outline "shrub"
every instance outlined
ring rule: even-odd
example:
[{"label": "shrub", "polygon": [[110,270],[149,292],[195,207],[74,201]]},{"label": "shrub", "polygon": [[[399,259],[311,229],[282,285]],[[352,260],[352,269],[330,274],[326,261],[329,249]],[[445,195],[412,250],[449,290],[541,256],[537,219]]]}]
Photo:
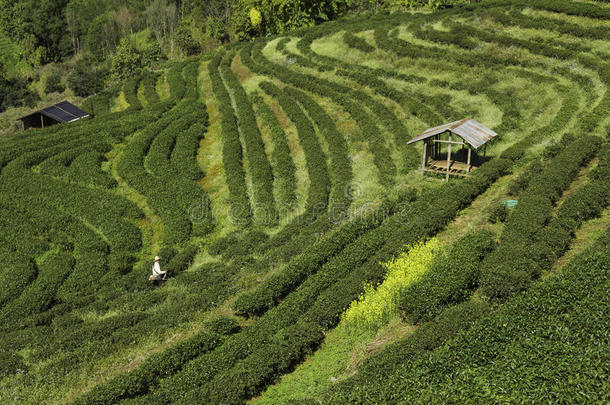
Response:
[{"label": "shrub", "polygon": [[463,302],[468,299],[478,284],[481,262],[486,255],[494,249],[494,236],[491,232],[483,230],[470,233],[453,243],[446,254],[437,255],[431,264],[429,270],[421,276],[421,279],[401,292],[399,306],[403,316],[411,322],[420,322],[424,320],[429,320],[440,313],[447,306]]},{"label": "shrub", "polygon": [[349,47],[360,50],[367,53],[372,52],[376,48],[366,42],[366,40],[356,36],[350,31],[346,31],[343,37],[344,41]]},{"label": "shrub", "polygon": [[514,179],[508,184],[507,188],[509,195],[517,197],[523,190],[527,188],[532,178],[536,176],[541,172],[543,168],[542,164],[540,160],[536,160],[527,166],[523,173],[522,173]]},{"label": "shrub", "polygon": [[29,106],[34,106],[39,97],[27,88],[27,82],[17,79],[8,79],[4,77],[0,77],[0,112],[6,111],[5,110],[10,107]]},{"label": "shrub", "polygon": [[0,378],[4,378],[10,375],[17,373],[23,373],[27,372],[27,367],[24,362],[21,356],[15,353],[4,352],[0,352]]},{"label": "shrub", "polygon": [[488,216],[488,220],[492,223],[503,222],[507,219],[508,215],[508,210],[507,206],[499,203],[495,203],[489,210]]},{"label": "shrub", "polygon": [[431,239],[424,244],[423,242],[416,243],[408,247],[406,252],[402,253],[391,261],[383,264],[386,268],[386,276],[384,281],[376,288],[370,284],[365,286],[364,291],[357,301],[352,302],[349,307],[342,315],[342,322],[355,328],[366,328],[374,330],[388,322],[392,317],[398,314],[399,299],[403,292],[416,282],[429,270],[430,266],[438,252],[440,245],[437,239]]},{"label": "shrub", "polygon": [[78,61],[67,77],[67,86],[73,91],[76,96],[85,97],[98,92],[102,90],[107,71],[100,69],[91,69],[90,61],[84,59]]},{"label": "shrub", "polygon": [[528,255],[528,251],[536,251],[528,248],[537,232],[546,225],[550,218],[553,205],[577,174],[581,166],[588,162],[597,152],[600,146],[599,138],[588,136],[577,139],[563,149],[543,170],[540,174],[532,179],[528,187],[521,196],[519,204],[513,211],[507,221],[498,248],[483,263],[481,286],[484,293],[489,297],[494,299],[503,300],[528,287],[534,278],[538,277],[541,271],[540,263]]},{"label": "shrub", "polygon": [[220,316],[209,320],[211,321],[206,322],[206,327],[212,332],[222,336],[226,336],[237,333],[241,330],[241,328],[234,318]]},{"label": "shrub", "polygon": [[65,88],[61,81],[61,77],[58,73],[54,72],[47,76],[45,82],[44,92],[48,94],[55,92],[64,92]]}]

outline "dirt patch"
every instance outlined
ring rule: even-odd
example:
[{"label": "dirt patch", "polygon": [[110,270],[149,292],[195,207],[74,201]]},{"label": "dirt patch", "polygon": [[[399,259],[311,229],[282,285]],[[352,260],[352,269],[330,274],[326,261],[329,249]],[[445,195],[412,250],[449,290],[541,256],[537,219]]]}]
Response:
[{"label": "dirt patch", "polygon": [[232,62],[231,68],[233,72],[238,78],[242,82],[243,82],[250,78],[254,76],[242,63],[240,54],[238,53],[234,58]]}]

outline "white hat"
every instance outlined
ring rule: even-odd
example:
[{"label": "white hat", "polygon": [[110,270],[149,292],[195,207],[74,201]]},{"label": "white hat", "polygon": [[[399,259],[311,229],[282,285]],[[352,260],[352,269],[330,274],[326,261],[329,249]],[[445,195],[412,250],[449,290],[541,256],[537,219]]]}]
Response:
[{"label": "white hat", "polygon": [[156,261],[160,261],[160,257],[159,256],[155,256],[154,260]]}]

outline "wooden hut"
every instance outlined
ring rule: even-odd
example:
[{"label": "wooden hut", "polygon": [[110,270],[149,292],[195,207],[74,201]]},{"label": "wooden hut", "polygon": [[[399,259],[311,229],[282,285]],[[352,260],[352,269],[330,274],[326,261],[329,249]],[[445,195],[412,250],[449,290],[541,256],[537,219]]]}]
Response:
[{"label": "wooden hut", "polygon": [[[479,149],[482,145],[485,153],[486,143],[498,134],[473,119],[466,118],[461,120],[428,129],[409,141],[408,145],[419,141],[424,141],[421,169],[422,175],[428,172],[444,174],[447,182],[450,175],[466,176],[476,168],[472,163],[472,151]],[[458,153],[466,159],[456,158],[458,151],[462,152],[467,147],[467,153]],[[456,149],[461,146],[461,150]]]},{"label": "wooden hut", "polygon": [[34,128],[42,128],[60,123],[72,122],[90,116],[90,114],[80,109],[67,101],[62,101],[62,102],[35,112],[23,117],[19,118],[23,130]]}]

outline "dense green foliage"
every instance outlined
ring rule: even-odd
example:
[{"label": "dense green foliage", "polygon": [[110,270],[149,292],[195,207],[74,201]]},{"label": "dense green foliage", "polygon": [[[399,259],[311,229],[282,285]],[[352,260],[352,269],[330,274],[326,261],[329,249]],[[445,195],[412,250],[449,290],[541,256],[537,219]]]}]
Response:
[{"label": "dense green foliage", "polygon": [[554,204],[577,174],[581,166],[585,165],[596,154],[601,142],[599,138],[589,137],[583,137],[576,140],[567,146],[544,168],[540,174],[532,179],[527,189],[521,194],[519,203],[508,218],[497,249],[482,264],[483,270],[481,274],[481,286],[484,293],[491,298],[504,299],[519,291],[527,288],[533,279],[539,276],[541,272],[540,263],[536,256],[542,253],[536,249],[528,249],[536,233],[547,224]]},{"label": "dense green foliage", "polygon": [[[437,400],[521,401],[526,398],[533,401],[542,401],[553,398],[573,402],[591,401],[604,403],[609,397],[604,387],[606,379],[604,347],[607,343],[608,314],[610,309],[605,298],[610,281],[608,267],[610,234],[606,232],[593,247],[571,261],[563,271],[536,285],[487,316],[478,312],[472,321],[454,323],[460,333],[452,339],[444,333],[448,329],[442,328],[431,336],[440,343],[419,346],[420,333],[428,329],[425,323],[420,332],[369,360],[358,375],[332,392],[324,402],[333,403],[387,403],[422,399]],[[452,323],[461,319],[453,312],[446,313]],[[446,318],[435,325],[442,325]]]},{"label": "dense green foliage", "polygon": [[[589,3],[505,0],[425,12],[363,14],[299,30],[292,29],[334,18],[353,8],[363,11],[393,2],[327,2],[305,7],[302,1],[101,1],[72,0],[64,7],[69,41],[66,54],[80,54],[68,66],[44,66],[42,75],[21,88],[42,93],[47,79],[57,72],[70,90],[89,97],[82,106],[95,117],[0,138],[0,295],[0,401],[103,403],[244,403],[279,382],[315,351],[322,356],[335,328],[358,303],[370,324],[391,322],[398,328],[350,340],[361,347],[339,347],[350,364],[331,368],[339,381],[294,394],[295,398],[347,403],[497,401],[554,402],[559,392],[574,402],[603,402],[605,310],[607,237],[566,268],[564,255],[577,256],[607,227],[609,148],[606,140],[609,77],[603,29],[608,18],[606,6]],[[444,183],[437,176],[418,173],[422,143],[407,145],[407,140],[428,127],[471,116],[498,132],[498,136],[476,151],[471,175]],[[257,40],[225,46],[211,54],[162,63],[236,37],[258,36]],[[150,283],[152,258],[158,254],[170,280]],[[508,197],[520,201],[516,207],[489,217],[489,209]],[[32,36],[5,49],[31,57]],[[423,240],[437,246],[411,266],[400,259],[417,257]],[[1,2],[4,11],[15,14],[13,4]],[[457,150],[457,160],[465,159],[466,148]],[[238,33],[235,18],[244,18]]]},{"label": "dense green foliage", "polygon": [[467,299],[478,284],[481,261],[488,253],[494,249],[494,235],[487,231],[481,231],[474,233],[468,234],[454,243],[446,255],[440,254],[431,265],[430,269],[422,276],[420,281],[412,285],[402,293],[399,306],[400,310],[408,320],[415,323],[432,319],[441,312],[444,307],[462,302]]}]

